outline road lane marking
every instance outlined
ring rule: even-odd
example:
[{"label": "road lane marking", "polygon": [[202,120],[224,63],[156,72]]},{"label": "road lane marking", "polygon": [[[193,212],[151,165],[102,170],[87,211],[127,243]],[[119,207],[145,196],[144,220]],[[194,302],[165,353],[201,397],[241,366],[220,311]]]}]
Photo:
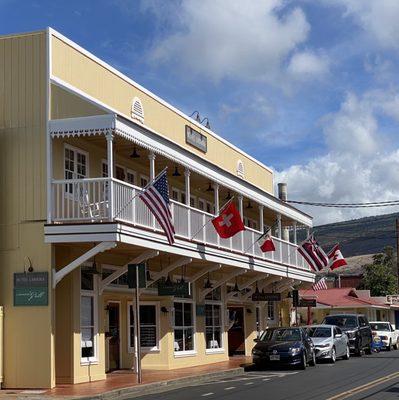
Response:
[{"label": "road lane marking", "polygon": [[202,397],[209,396],[215,394],[212,392],[208,392],[210,393],[206,393],[201,395]]},{"label": "road lane marking", "polygon": [[269,378],[266,378],[262,379],[262,381],[269,381],[271,379]]},{"label": "road lane marking", "polygon": [[243,385],[253,385],[253,382],[248,382]]},{"label": "road lane marking", "polygon": [[237,388],[233,386],[232,387],[228,387],[223,390],[231,390]]},{"label": "road lane marking", "polygon": [[399,377],[399,372],[396,372],[391,374],[375,380],[366,384],[359,386],[341,393],[327,399],[328,400],[341,400],[346,399],[354,395],[362,392],[372,388],[386,382]]}]

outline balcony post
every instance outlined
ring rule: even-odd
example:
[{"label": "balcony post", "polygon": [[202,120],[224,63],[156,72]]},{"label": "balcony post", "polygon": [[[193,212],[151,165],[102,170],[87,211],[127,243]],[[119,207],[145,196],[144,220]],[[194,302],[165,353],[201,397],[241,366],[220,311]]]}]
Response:
[{"label": "balcony post", "polygon": [[[219,213],[220,206],[219,201],[219,185],[218,183],[214,183],[213,187],[214,189],[214,201],[215,215],[218,215]],[[220,237],[221,236],[217,235],[217,245],[220,246]]]},{"label": "balcony post", "polygon": [[109,183],[108,181],[109,211],[109,218],[112,222],[115,216],[114,203],[114,184],[113,180],[114,176],[113,174],[114,170],[113,165],[114,167],[113,152],[113,133],[109,131],[106,135],[107,145],[107,164]]},{"label": "balcony post", "polygon": [[[295,245],[297,245],[297,222],[295,221],[293,221],[293,240]],[[296,250],[295,252],[295,264],[297,267],[298,263],[298,255]]]},{"label": "balcony post", "polygon": [[279,242],[280,256],[280,260],[278,261],[282,262],[282,241],[281,243],[282,235],[282,227],[281,214],[279,214],[277,215],[278,229],[278,238],[280,239]]},{"label": "balcony post", "polygon": [[[239,212],[241,216],[242,219],[244,219],[243,210],[243,197],[240,193],[240,195],[238,195],[239,208]],[[244,249],[244,231],[242,231],[240,232],[241,240],[241,250],[243,253]]]},{"label": "balcony post", "polygon": [[264,207],[263,205],[259,205],[259,230],[263,235],[264,231]]},{"label": "balcony post", "polygon": [[156,157],[154,153],[152,152],[150,152],[148,156],[150,163],[150,181],[152,181],[155,177],[155,157]]},{"label": "balcony post", "polygon": [[[190,195],[191,197],[190,190],[190,171],[187,167],[184,172],[185,180],[185,194],[186,198],[185,198],[187,207],[190,207],[191,202],[190,201]],[[187,229],[188,237],[190,238],[192,237],[191,226],[191,209],[189,208],[187,210]]]}]

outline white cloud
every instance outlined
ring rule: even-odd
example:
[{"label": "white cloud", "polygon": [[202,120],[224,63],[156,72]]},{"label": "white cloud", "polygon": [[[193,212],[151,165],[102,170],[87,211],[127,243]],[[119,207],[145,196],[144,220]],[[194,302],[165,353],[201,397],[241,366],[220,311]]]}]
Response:
[{"label": "white cloud", "polygon": [[[397,117],[396,113],[391,113],[392,107],[397,112],[399,107],[398,94],[392,91],[369,91],[359,98],[353,94],[349,93],[337,112],[329,114],[321,123],[326,145],[326,154],[315,158],[303,165],[294,165],[276,174],[276,182],[288,182],[288,191],[290,199],[318,202],[344,203],[394,200],[399,199],[399,149],[393,147],[388,136],[383,130],[381,121],[388,116],[393,118]],[[330,208],[307,207],[303,209],[315,217],[315,224],[324,223],[390,212],[399,211],[398,207],[392,208],[337,209]]]},{"label": "white cloud", "polygon": [[345,15],[354,18],[355,22],[377,41],[380,46],[390,48],[399,48],[399,1],[395,0],[339,0],[333,1],[325,0],[326,4],[334,6],[338,4],[342,5],[345,10]]},{"label": "white cloud", "polygon": [[[282,0],[261,0],[244,4],[238,0],[230,0],[227,7],[225,0],[183,0],[176,12],[157,14],[157,18],[163,18],[162,25],[173,26],[172,33],[165,37],[165,31],[150,53],[150,59],[154,62],[172,63],[193,75],[201,75],[216,81],[225,78],[248,80],[259,80],[275,84],[281,76],[283,65],[298,48],[302,44],[307,40],[310,28],[305,15],[300,8],[285,9],[286,2]],[[292,68],[296,74],[318,72],[325,67],[314,53],[299,53],[294,56]]]},{"label": "white cloud", "polygon": [[292,57],[287,68],[288,73],[297,79],[303,80],[304,79],[310,79],[319,78],[325,75],[329,72],[329,65],[330,63],[328,58],[325,54],[321,55],[318,55],[313,52],[309,51],[295,53]]}]

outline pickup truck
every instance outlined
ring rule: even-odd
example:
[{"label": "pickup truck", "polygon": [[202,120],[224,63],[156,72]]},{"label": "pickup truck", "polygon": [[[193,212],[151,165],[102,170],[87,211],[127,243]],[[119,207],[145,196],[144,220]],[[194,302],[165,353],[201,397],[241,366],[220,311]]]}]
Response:
[{"label": "pickup truck", "polygon": [[373,336],[378,336],[382,339],[383,344],[388,351],[393,350],[391,348],[398,349],[399,331],[394,328],[390,322],[374,321],[370,323],[372,331]]}]

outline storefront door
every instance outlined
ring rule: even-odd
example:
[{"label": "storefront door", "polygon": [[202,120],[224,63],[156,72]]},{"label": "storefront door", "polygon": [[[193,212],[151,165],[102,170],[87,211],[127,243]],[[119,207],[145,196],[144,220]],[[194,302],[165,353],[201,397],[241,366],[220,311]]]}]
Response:
[{"label": "storefront door", "polygon": [[237,354],[245,354],[245,343],[244,320],[244,307],[229,307],[229,316],[230,328],[228,332],[228,341],[229,357]]},{"label": "storefront door", "polygon": [[120,304],[118,303],[110,302],[108,305],[109,331],[108,336],[109,334],[109,370],[114,370],[120,368]]}]

